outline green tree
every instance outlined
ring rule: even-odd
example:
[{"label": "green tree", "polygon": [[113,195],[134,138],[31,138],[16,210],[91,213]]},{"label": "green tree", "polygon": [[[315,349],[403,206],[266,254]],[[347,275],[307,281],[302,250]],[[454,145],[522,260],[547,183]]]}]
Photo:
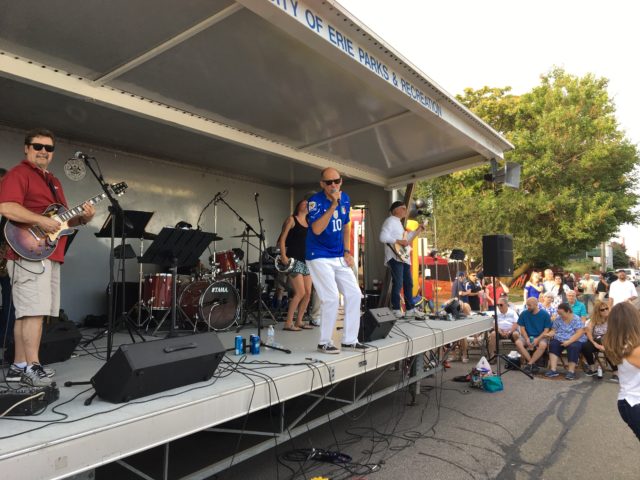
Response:
[{"label": "green tree", "polygon": [[615,118],[615,107],[607,92],[607,80],[589,75],[577,77],[557,68],[541,78],[541,84],[522,96],[512,95],[509,88],[466,89],[458,99],[507,138],[516,148],[505,155],[505,160],[520,163],[522,167],[520,189],[503,188],[496,192],[483,176],[490,171],[488,167],[475,168],[420,183],[417,188],[418,194],[433,197],[434,212],[438,220],[438,244],[443,248],[461,248],[477,259],[481,259],[481,236],[486,234],[507,233],[514,236],[514,255],[518,264],[536,264],[561,263],[569,254],[590,249],[613,235],[622,223],[633,222],[638,199],[632,188],[636,179],[634,169],[640,162],[636,147],[626,139]]},{"label": "green tree", "polygon": [[626,252],[626,247],[623,245],[612,241],[611,245],[612,249],[613,263],[613,269],[622,268],[628,268],[630,264],[629,258]]}]

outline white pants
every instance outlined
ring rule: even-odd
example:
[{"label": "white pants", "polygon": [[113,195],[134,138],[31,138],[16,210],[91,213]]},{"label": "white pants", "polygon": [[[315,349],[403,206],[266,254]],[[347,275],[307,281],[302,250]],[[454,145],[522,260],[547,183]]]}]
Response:
[{"label": "white pants", "polygon": [[348,266],[343,258],[319,258],[311,261],[307,260],[307,265],[310,271],[313,283],[321,303],[320,346],[331,342],[332,336],[337,318],[339,303],[339,292],[344,296],[344,326],[342,343],[347,344],[356,343],[360,324],[360,303],[362,295],[353,270]]}]

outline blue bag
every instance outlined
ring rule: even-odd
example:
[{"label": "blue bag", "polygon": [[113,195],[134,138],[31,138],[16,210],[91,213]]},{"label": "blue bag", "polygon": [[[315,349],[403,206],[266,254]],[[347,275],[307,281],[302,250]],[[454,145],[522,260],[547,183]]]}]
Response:
[{"label": "blue bag", "polygon": [[496,375],[488,376],[482,378],[483,389],[488,392],[492,393],[502,391],[504,390],[503,383],[501,377]]}]

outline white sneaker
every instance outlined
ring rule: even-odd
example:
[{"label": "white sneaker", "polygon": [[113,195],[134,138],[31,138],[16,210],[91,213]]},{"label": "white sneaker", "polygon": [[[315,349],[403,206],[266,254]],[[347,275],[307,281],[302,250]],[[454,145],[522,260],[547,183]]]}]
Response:
[{"label": "white sneaker", "polygon": [[413,318],[424,319],[426,315],[422,312],[414,309],[410,309],[405,313],[405,317],[408,318]]},{"label": "white sneaker", "polygon": [[398,318],[404,318],[404,312],[403,314],[402,310],[393,310],[393,312],[397,319]]}]

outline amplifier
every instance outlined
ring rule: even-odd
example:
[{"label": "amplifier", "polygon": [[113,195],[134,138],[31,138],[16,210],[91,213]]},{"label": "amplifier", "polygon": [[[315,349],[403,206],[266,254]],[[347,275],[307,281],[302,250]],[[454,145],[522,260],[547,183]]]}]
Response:
[{"label": "amplifier", "polygon": [[396,317],[392,311],[386,307],[381,308],[375,308],[367,310],[361,318],[358,336],[358,340],[364,343],[380,339],[386,338],[396,321]]},{"label": "amplifier", "polygon": [[[39,412],[45,408],[51,403],[59,400],[59,390],[54,383],[46,387],[22,387],[17,389],[5,388],[0,387],[0,416],[7,412],[6,416],[28,416]],[[13,408],[12,407],[21,401],[25,401]],[[31,397],[34,397],[29,400],[25,400]]]}]

